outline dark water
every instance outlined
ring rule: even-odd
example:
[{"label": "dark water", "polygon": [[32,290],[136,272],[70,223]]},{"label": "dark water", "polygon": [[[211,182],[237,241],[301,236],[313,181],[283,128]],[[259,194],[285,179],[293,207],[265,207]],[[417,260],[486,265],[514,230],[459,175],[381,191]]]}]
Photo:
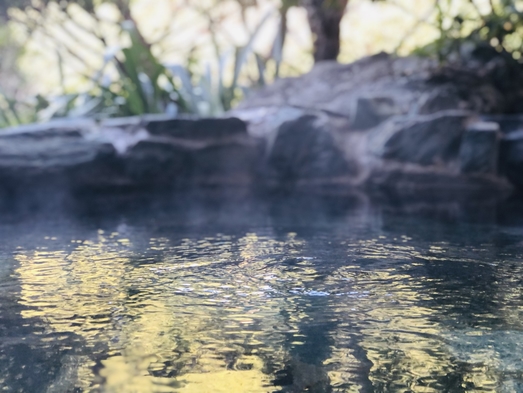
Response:
[{"label": "dark water", "polygon": [[464,207],[446,204],[411,210],[392,209],[354,197],[314,198],[290,196],[269,201],[234,199],[226,201],[187,196],[141,205],[141,201],[81,203],[66,213],[4,213],[0,232],[0,392],[453,392],[523,392],[523,226],[507,211],[500,222],[499,214],[480,211],[493,206],[465,206],[478,214],[461,214]]}]

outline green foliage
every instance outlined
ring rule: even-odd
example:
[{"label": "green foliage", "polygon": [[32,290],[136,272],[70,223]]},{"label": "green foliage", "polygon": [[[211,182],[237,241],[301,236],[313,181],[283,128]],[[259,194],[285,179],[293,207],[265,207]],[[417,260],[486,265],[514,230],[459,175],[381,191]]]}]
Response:
[{"label": "green foliage", "polygon": [[20,102],[13,97],[21,97],[20,91],[23,84],[23,78],[17,66],[17,62],[23,51],[22,47],[17,43],[13,41],[9,29],[5,26],[0,26],[0,97],[0,127],[10,124],[15,124],[33,119],[27,111],[31,106]]},{"label": "green foliage", "polygon": [[420,55],[436,56],[442,61],[451,61],[460,57],[463,48],[483,43],[487,43],[500,52],[504,51],[510,53],[515,59],[520,60],[522,56],[523,22],[523,2],[512,0],[490,0],[490,12],[482,12],[475,0],[468,0],[462,8],[456,13],[452,14],[453,0],[436,0],[436,25],[440,33],[439,39],[425,47],[419,49],[415,52]]},{"label": "green foliage", "polygon": [[[91,79],[91,87],[88,91],[45,98],[39,96],[31,103],[17,101],[0,92],[0,125],[14,125],[29,121],[46,120],[56,117],[73,116],[89,116],[100,117],[140,115],[146,113],[175,113],[179,110],[187,112],[187,107],[178,92],[176,81],[166,67],[162,65],[152,53],[151,48],[143,42],[132,23],[128,22],[126,25],[131,44],[127,47],[109,53],[105,56],[103,67]],[[110,79],[106,72],[110,65],[117,71],[117,78]]]},{"label": "green foliage", "polygon": [[[109,57],[109,61],[113,62],[118,72],[118,77],[109,86],[105,86],[99,79],[95,81],[95,89],[102,91],[102,95],[105,99],[105,106],[112,109],[114,115],[137,115],[145,113],[160,113],[174,111],[175,106],[185,111],[187,106],[179,94],[176,83],[165,66],[161,64],[151,51],[151,47],[143,42],[136,27],[131,22],[126,22],[125,26],[131,40],[131,45],[121,49],[121,53]],[[99,75],[104,75],[102,70]]]},{"label": "green foliage", "polygon": [[[94,38],[107,53],[95,52],[95,56],[104,56],[101,69],[89,69],[84,76],[89,82],[89,87],[80,91],[72,91],[62,82],[62,94],[55,97],[37,96],[30,100],[21,98],[10,89],[0,90],[0,127],[56,117],[75,116],[110,117],[138,115],[146,113],[188,113],[204,116],[217,115],[232,108],[253,87],[261,86],[279,76],[287,25],[286,14],[291,7],[309,4],[324,7],[335,7],[339,0],[282,0],[280,7],[280,25],[270,54],[264,56],[253,51],[253,45],[270,15],[265,16],[253,32],[245,46],[224,49],[213,39],[215,57],[209,64],[198,57],[198,49],[194,48],[184,65],[164,64],[156,53],[154,44],[148,43],[133,20],[130,10],[130,0],[1,0],[0,15],[7,15],[7,7],[32,10],[27,14],[26,27],[30,34],[37,31],[54,40],[61,71],[65,66],[65,57],[74,58],[87,65],[81,52],[88,46],[76,48],[61,38],[70,35],[75,38],[71,25]],[[458,60],[468,46],[486,42],[497,50],[508,52],[516,59],[522,61],[523,24],[523,0],[489,0],[490,10],[485,7],[486,2],[478,0],[435,0],[434,17],[433,21],[440,33],[440,38],[431,44],[418,50],[417,54],[438,57],[443,63]],[[110,49],[100,31],[96,7],[103,2],[112,2],[121,15],[115,23],[123,42],[129,42],[125,47]],[[63,35],[46,31],[46,9],[52,2],[62,14],[50,23],[56,29],[61,29]],[[80,7],[94,24],[94,28],[77,20],[70,11],[73,4]],[[220,18],[213,19],[210,9],[197,8],[208,20],[209,29],[214,35],[214,27],[220,23]],[[257,6],[257,0],[236,0],[239,4],[246,24],[245,13],[249,7]]]},{"label": "green foliage", "polygon": [[[252,33],[246,45],[223,54],[217,45],[216,50],[218,69],[213,71],[210,65],[201,70],[201,62],[196,58],[188,59],[188,66],[163,64],[153,52],[153,46],[146,41],[133,21],[123,18],[123,22],[119,25],[121,38],[127,38],[128,46],[106,50],[102,67],[88,77],[90,87],[84,91],[62,94],[56,97],[37,97],[29,102],[21,102],[0,93],[0,127],[35,121],[43,121],[58,117],[69,117],[86,116],[98,118],[137,115],[155,113],[167,113],[173,115],[180,113],[196,114],[202,116],[217,115],[229,109],[245,94],[249,87],[261,85],[265,83],[269,62],[278,63],[276,59],[263,57],[253,51],[253,45],[263,26],[271,15],[267,14]],[[73,48],[67,48],[67,54],[80,58]],[[281,48],[271,53],[281,59]],[[97,37],[104,43],[103,37]],[[69,22],[76,21],[70,17]]]}]

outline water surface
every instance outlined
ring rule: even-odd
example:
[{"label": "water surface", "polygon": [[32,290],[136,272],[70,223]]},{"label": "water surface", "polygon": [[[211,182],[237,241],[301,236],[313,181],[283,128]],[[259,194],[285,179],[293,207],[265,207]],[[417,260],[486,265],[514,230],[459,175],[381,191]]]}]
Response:
[{"label": "water surface", "polygon": [[268,201],[234,201],[199,200],[189,197],[143,208],[137,202],[123,208],[119,203],[81,206],[66,214],[26,215],[24,219],[6,217],[0,227],[0,391],[16,392],[382,392],[523,392],[523,294],[522,241],[523,227],[494,220],[468,220],[422,214],[391,213],[379,206],[342,197],[323,199],[291,196]]}]

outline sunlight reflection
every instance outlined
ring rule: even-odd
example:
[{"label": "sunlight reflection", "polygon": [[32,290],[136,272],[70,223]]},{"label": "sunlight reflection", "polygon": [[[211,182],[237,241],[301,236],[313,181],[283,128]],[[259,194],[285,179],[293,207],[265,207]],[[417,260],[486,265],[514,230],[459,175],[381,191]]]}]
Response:
[{"label": "sunlight reflection", "polygon": [[[472,391],[477,387],[493,392],[507,383],[502,374],[509,366],[493,360],[507,349],[499,342],[518,339],[516,333],[507,335],[454,328],[441,317],[465,300],[456,298],[453,304],[435,303],[446,301],[443,285],[453,281],[438,279],[433,264],[451,263],[466,267],[474,261],[476,249],[451,248],[440,243],[417,245],[407,236],[377,236],[366,239],[333,238],[318,236],[307,240],[296,233],[249,232],[240,236],[191,237],[169,238],[135,234],[99,231],[93,238],[71,240],[67,247],[30,250],[18,249],[16,257],[23,318],[43,320],[47,330],[39,344],[44,346],[56,339],[52,334],[64,334],[75,343],[62,362],[61,371],[47,392],[65,390],[65,386],[109,392],[269,392],[282,386],[291,391],[311,391],[356,392],[373,387],[376,391],[399,392],[439,392],[449,386]],[[523,309],[519,302],[521,291],[499,289],[497,300],[505,305],[495,311],[517,330]],[[497,273],[496,283],[516,276]],[[517,362],[513,372],[523,370]],[[490,339],[491,347],[480,349]],[[467,347],[467,342],[475,342],[475,347]]]}]

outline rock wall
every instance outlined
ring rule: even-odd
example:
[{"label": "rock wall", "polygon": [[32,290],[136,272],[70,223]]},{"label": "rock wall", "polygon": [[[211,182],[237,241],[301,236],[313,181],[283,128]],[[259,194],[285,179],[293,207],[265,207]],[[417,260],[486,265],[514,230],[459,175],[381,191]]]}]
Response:
[{"label": "rock wall", "polygon": [[[509,112],[523,103],[519,83],[516,79],[511,91],[500,82],[499,74],[510,67],[497,56],[474,62],[473,56],[459,68],[445,67],[430,59],[413,57],[397,58],[382,53],[348,65],[327,62],[318,64],[309,74],[296,78],[284,79],[254,94],[231,113],[249,123],[250,134],[264,137],[268,142],[268,170],[264,177],[284,184],[292,173],[296,183],[348,184],[352,186],[393,189],[397,191],[409,191],[437,189],[503,189],[523,186],[521,140],[523,133],[523,117],[512,115],[488,115],[493,112]],[[326,170],[325,157],[328,153],[317,155],[317,147],[323,145],[330,155],[344,157],[345,165],[333,164],[332,170]],[[304,136],[299,152],[282,136],[291,134]],[[310,155],[305,158],[303,145],[308,140]],[[276,158],[279,163],[279,173],[271,164]],[[304,169],[323,167],[323,172]],[[330,148],[326,147],[324,140],[332,141]]]},{"label": "rock wall", "polygon": [[258,139],[249,136],[244,122],[236,118],[220,119],[176,119],[150,116],[141,118],[112,119],[98,123],[90,120],[58,121],[6,130],[0,134],[0,179],[4,187],[16,187],[24,182],[48,184],[52,182],[60,182],[62,186],[74,190],[116,188],[124,189],[149,188],[168,188],[179,185],[186,186],[212,184],[248,184],[254,180],[252,175],[261,160],[262,148]]},{"label": "rock wall", "polygon": [[[89,120],[65,120],[4,130],[0,134],[0,191],[4,196],[30,186],[77,191],[97,189],[164,189],[213,185],[279,188],[334,186],[367,189],[382,189],[405,193],[439,190],[479,190],[501,192],[515,186],[523,189],[523,117],[488,114],[514,107],[517,100],[500,87],[495,78],[477,77],[477,67],[457,71],[455,80],[448,76],[449,72],[430,60],[412,57],[396,58],[381,54],[347,65],[327,62],[321,63],[310,73],[298,78],[283,79],[251,96],[236,109],[220,119],[173,118],[158,116],[106,120],[101,122]],[[472,93],[464,88],[462,80],[472,80]]]}]

